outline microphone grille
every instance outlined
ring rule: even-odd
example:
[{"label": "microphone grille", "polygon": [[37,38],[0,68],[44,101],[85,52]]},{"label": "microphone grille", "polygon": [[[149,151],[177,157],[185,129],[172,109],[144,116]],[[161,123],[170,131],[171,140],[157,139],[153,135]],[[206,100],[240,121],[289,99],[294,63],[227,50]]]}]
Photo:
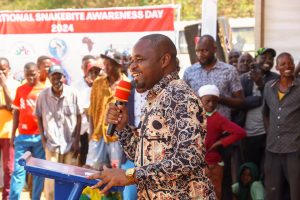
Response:
[{"label": "microphone grille", "polygon": [[125,102],[127,102],[130,94],[131,88],[131,83],[127,81],[123,80],[120,80],[116,88],[115,93],[115,98],[120,101]]}]

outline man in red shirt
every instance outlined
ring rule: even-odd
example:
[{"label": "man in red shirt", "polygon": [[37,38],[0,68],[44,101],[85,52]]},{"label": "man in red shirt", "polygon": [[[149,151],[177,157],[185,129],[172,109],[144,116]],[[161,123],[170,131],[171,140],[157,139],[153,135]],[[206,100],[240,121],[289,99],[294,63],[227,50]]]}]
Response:
[{"label": "man in red shirt", "polygon": [[[13,104],[14,109],[13,120],[13,127],[11,141],[15,148],[15,159],[14,170],[11,180],[10,199],[20,199],[20,196],[25,183],[26,172],[23,167],[18,164],[18,161],[23,154],[27,151],[31,151],[32,155],[37,158],[45,159],[45,154],[38,127],[37,119],[34,114],[36,102],[39,93],[43,90],[45,86],[39,82],[39,72],[37,67],[35,63],[27,63],[24,68],[24,74],[26,81],[26,83],[17,88],[16,95]],[[32,200],[39,200],[43,189],[44,178],[36,176],[33,176],[33,183]],[[16,132],[17,128],[19,130],[19,134],[20,135],[16,136]]]}]

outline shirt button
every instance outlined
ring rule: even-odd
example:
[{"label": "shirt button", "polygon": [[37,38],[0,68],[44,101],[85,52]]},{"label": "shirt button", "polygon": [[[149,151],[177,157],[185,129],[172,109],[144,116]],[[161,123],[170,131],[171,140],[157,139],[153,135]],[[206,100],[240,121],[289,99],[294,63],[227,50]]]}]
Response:
[{"label": "shirt button", "polygon": [[281,111],[281,107],[279,107],[279,111]]},{"label": "shirt button", "polygon": [[277,136],[278,139],[280,139],[280,136]]},{"label": "shirt button", "polygon": [[280,128],[280,126],[277,126],[277,128]]},{"label": "shirt button", "polygon": [[280,119],[280,116],[278,116],[278,119]]}]

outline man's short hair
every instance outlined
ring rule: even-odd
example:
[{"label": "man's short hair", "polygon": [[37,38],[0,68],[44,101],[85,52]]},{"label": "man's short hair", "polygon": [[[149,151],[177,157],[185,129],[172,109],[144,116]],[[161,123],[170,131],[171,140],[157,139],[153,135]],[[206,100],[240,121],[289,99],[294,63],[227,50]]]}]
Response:
[{"label": "man's short hair", "polygon": [[24,65],[24,70],[28,70],[29,69],[33,66],[36,67],[36,63],[33,62],[29,62]]},{"label": "man's short hair", "polygon": [[95,56],[91,55],[85,55],[82,59],[82,63],[87,60],[92,59],[96,59]]},{"label": "man's short hair", "polygon": [[276,59],[276,64],[278,64],[278,61],[281,57],[286,56],[290,57],[294,63],[294,58],[293,57],[290,53],[286,52],[283,52],[279,54]]},{"label": "man's short hair", "polygon": [[38,65],[43,61],[47,59],[51,59],[50,60],[52,59],[48,56],[42,55],[43,56],[39,56],[37,60],[37,63]]},{"label": "man's short hair", "polygon": [[176,47],[172,40],[168,37],[162,34],[150,34],[145,36],[140,39],[141,40],[145,39],[146,40],[150,40],[151,42],[151,46],[154,48],[160,48],[162,47],[158,45],[166,44],[168,52],[169,53],[170,53],[173,58],[176,59],[177,53]]},{"label": "man's short hair", "polygon": [[0,57],[0,61],[4,60],[7,64],[10,69],[10,64],[8,59],[4,57]]}]

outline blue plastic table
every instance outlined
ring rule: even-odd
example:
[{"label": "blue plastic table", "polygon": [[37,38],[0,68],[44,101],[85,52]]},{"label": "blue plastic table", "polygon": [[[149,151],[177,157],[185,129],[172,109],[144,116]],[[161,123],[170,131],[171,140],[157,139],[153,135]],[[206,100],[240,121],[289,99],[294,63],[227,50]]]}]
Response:
[{"label": "blue plastic table", "polygon": [[[98,172],[97,171],[89,169],[79,167],[65,164],[53,162],[32,157],[31,152],[27,151],[19,160],[18,163],[25,168],[26,171],[31,174],[48,178],[55,180],[55,185],[54,192],[55,200],[75,200],[79,199],[83,189],[87,186],[91,186],[96,184],[100,180],[89,180],[85,177]],[[112,187],[110,192],[122,191],[125,187]]]}]

